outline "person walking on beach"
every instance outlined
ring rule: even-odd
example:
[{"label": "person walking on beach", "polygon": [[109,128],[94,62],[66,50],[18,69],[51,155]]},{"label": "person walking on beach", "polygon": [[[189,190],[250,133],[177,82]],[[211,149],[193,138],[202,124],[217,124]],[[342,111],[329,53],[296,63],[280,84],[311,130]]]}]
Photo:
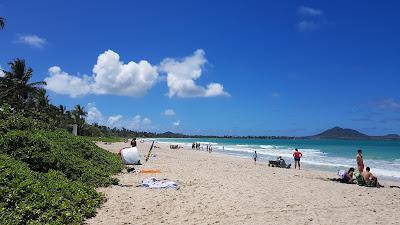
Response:
[{"label": "person walking on beach", "polygon": [[364,165],[363,161],[362,150],[360,149],[357,151],[356,160],[359,173],[362,173],[364,170]]},{"label": "person walking on beach", "polygon": [[300,158],[302,157],[302,153],[296,148],[293,154],[294,159],[295,163],[295,170],[297,167],[297,165],[300,171]]},{"label": "person walking on beach", "polygon": [[255,166],[256,164],[256,163],[258,156],[256,151],[254,151],[253,156]]}]

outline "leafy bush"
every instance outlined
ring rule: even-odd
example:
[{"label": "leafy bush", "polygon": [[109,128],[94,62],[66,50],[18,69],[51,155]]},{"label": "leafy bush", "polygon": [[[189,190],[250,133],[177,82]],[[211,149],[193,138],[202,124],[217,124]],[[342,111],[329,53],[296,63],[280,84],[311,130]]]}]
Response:
[{"label": "leafy bush", "polygon": [[56,170],[62,172],[68,178],[75,181],[81,181],[92,186],[107,186],[119,182],[110,176],[122,170],[122,164],[121,159],[114,154],[100,148],[93,143],[82,138],[74,136],[65,132],[59,131],[55,132],[37,131],[10,131],[0,137],[0,150],[16,159],[24,162],[29,166],[31,170],[45,173],[51,170]]},{"label": "leafy bush", "polygon": [[103,196],[95,191],[93,187],[90,187],[79,181],[69,181],[61,172],[50,170],[46,173],[40,173],[31,171],[27,165],[4,154],[0,153],[0,224],[79,224],[86,217],[94,216],[96,208],[103,202]]},{"label": "leafy bush", "polygon": [[0,107],[0,133],[4,133],[8,132],[12,130],[39,130],[37,129],[53,130],[56,128],[55,127],[43,121],[43,120],[32,118],[22,114],[21,112],[12,112],[8,105],[4,105]]},{"label": "leafy bush", "polygon": [[83,137],[87,140],[93,141],[108,142],[120,142],[124,141],[124,138],[116,137],[101,137],[99,136],[95,137],[91,137],[85,136]]}]

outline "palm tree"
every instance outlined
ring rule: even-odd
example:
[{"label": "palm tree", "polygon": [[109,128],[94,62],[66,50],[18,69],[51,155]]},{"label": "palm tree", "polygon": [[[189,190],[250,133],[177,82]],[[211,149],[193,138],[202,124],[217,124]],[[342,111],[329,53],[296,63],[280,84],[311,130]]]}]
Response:
[{"label": "palm tree", "polygon": [[85,125],[85,117],[87,116],[87,112],[85,111],[84,107],[83,107],[78,104],[78,105],[75,106],[74,109],[72,113],[72,115],[74,119],[75,124],[77,124],[78,130],[78,135],[81,135],[84,127]]},{"label": "palm tree", "polygon": [[45,85],[47,84],[43,81],[29,83],[30,79],[32,78],[33,72],[32,68],[27,68],[24,60],[16,58],[13,62],[9,63],[11,71],[4,71],[4,77],[0,77],[0,101],[7,103],[18,111],[22,111],[28,106],[30,102],[37,100],[41,90],[45,90],[41,86]]},{"label": "palm tree", "polygon": [[0,29],[3,29],[5,25],[5,19],[2,17],[0,17]]}]

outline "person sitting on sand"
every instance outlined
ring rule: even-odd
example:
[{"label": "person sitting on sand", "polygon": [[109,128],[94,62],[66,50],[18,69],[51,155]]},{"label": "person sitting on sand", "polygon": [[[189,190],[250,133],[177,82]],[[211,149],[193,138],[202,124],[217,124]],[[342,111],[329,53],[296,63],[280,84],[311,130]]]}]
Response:
[{"label": "person sitting on sand", "polygon": [[257,158],[258,156],[256,151],[254,151],[253,156],[254,164],[256,164]]},{"label": "person sitting on sand", "polygon": [[380,183],[379,185],[377,177],[373,175],[370,171],[370,168],[368,167],[366,167],[365,171],[364,171],[360,174],[362,175],[367,186],[372,187],[380,187]]},{"label": "person sitting on sand", "polygon": [[347,173],[344,174],[343,179],[342,177],[339,181],[342,183],[353,184],[355,183],[353,179],[353,175],[355,170],[354,168],[350,168]]},{"label": "person sitting on sand", "polygon": [[362,151],[360,148],[357,152],[356,159],[358,169],[361,174],[364,170],[364,165],[363,160]]},{"label": "person sitting on sand", "polygon": [[295,163],[295,170],[297,167],[297,165],[300,171],[300,158],[302,157],[302,153],[296,148],[294,153],[293,154],[294,159]]}]

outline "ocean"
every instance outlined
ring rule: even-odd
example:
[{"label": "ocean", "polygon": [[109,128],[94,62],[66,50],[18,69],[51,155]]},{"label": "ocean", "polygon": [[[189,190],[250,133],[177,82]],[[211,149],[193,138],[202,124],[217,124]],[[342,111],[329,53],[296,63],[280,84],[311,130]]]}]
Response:
[{"label": "ocean", "polygon": [[159,142],[177,143],[191,148],[191,143],[196,142],[201,143],[205,151],[207,144],[211,144],[214,151],[233,156],[250,158],[255,150],[257,151],[260,161],[274,160],[278,156],[282,156],[287,163],[293,163],[292,152],[297,147],[303,154],[301,161],[303,168],[334,172],[333,176],[338,170],[345,169],[352,167],[357,168],[355,158],[358,149],[363,149],[364,164],[370,167],[372,173],[386,180],[391,180],[400,181],[400,141],[351,140],[322,140],[276,139],[272,140],[266,139],[235,139],[213,138],[160,138],[155,140]]}]

